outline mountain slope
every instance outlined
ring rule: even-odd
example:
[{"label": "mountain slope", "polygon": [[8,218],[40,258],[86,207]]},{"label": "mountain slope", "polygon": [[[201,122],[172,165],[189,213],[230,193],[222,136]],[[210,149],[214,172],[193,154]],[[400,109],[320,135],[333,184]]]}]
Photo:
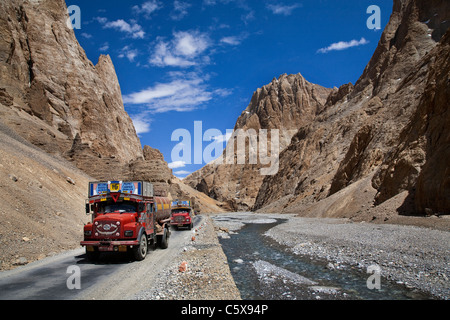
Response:
[{"label": "mountain slope", "polygon": [[[280,155],[280,169],[277,175],[265,178],[255,204],[255,209],[291,212],[301,212],[313,204],[339,192],[359,181],[373,176],[372,185],[375,191],[369,203],[379,204],[405,191],[410,193],[402,208],[409,214],[431,212],[450,213],[450,207],[447,201],[449,192],[447,158],[440,156],[448,153],[449,144],[445,128],[448,124],[448,105],[446,98],[448,94],[448,31],[450,10],[448,1],[395,0],[391,18],[383,34],[373,57],[355,86],[340,102],[330,105],[314,121],[300,129],[293,139],[291,145]],[[333,210],[333,215],[354,216],[361,208],[361,204],[352,208],[350,204],[341,208],[339,213]],[[416,202],[414,208],[405,205],[411,198]],[[321,215],[327,216],[327,212],[316,212]],[[369,187],[359,192],[370,192]]]},{"label": "mountain slope", "polygon": [[[261,150],[271,150],[272,137],[269,133],[273,129],[278,130],[279,150],[274,149],[277,154],[287,147],[298,128],[312,121],[316,115],[323,109],[329,94],[332,90],[307,82],[301,74],[291,75],[284,74],[267,85],[255,91],[250,103],[238,119],[234,128],[235,132],[251,132],[252,129],[257,134],[263,130],[268,130],[268,136],[267,143],[262,143],[257,136],[254,141],[259,145],[254,149],[255,154]],[[234,138],[236,142],[232,151],[229,144],[223,155],[224,161],[215,161],[187,177],[184,181],[191,186],[217,200],[227,202],[231,210],[250,210],[254,204],[255,199],[264,177],[259,169],[269,167],[261,163],[260,158],[255,162],[250,161],[249,139],[246,140],[245,151],[242,145],[239,149],[238,140]],[[239,152],[245,152],[245,164],[238,164],[237,159]],[[234,164],[229,164],[227,157],[234,159]]]},{"label": "mountain slope", "polygon": [[[0,3],[0,29],[2,36],[0,44],[0,86],[2,93],[10,102],[7,106],[11,108],[11,112],[2,118],[3,122],[9,124],[22,136],[49,153],[61,155],[74,161],[78,166],[96,177],[96,163],[106,158],[114,159],[122,165],[142,155],[142,148],[131,120],[124,110],[119,83],[110,56],[101,56],[95,66],[88,60],[84,51],[78,43],[73,31],[67,27],[68,12],[64,0],[48,1],[33,1],[7,0]],[[16,125],[18,115],[22,125]]]}]

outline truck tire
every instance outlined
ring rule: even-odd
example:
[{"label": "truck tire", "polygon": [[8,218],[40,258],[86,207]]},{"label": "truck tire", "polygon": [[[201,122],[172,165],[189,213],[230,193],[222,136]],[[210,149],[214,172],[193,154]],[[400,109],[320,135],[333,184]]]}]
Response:
[{"label": "truck tire", "polygon": [[147,254],[148,250],[148,240],[146,234],[144,234],[146,233],[142,234],[139,241],[139,245],[136,247],[132,249],[134,250],[133,252],[135,260],[140,261],[144,260]]},{"label": "truck tire", "polygon": [[169,230],[166,228],[164,228],[164,233],[161,238],[160,245],[161,249],[167,249],[169,244]]}]

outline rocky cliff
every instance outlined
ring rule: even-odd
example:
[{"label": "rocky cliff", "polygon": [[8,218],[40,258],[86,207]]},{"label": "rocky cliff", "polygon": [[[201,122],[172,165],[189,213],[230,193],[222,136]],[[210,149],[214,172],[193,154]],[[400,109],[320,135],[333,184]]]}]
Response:
[{"label": "rocky cliff", "polygon": [[[285,149],[289,144],[292,137],[301,126],[311,122],[324,107],[328,96],[332,90],[310,83],[304,79],[301,74],[291,75],[284,74],[277,79],[273,79],[271,83],[259,89],[254,93],[250,103],[238,119],[234,129],[237,133],[239,129],[246,133],[252,130],[257,134],[263,129],[268,130],[268,135],[267,143],[262,143],[257,136],[255,140],[258,145],[255,149],[255,154],[259,152],[259,148],[265,148],[265,154],[270,154],[272,139],[270,132],[271,128],[279,130],[278,135],[279,148],[274,149],[278,153]],[[249,138],[245,142],[245,150],[238,150],[238,142],[236,138],[234,148],[224,151],[223,159],[209,164],[200,170],[187,177],[184,181],[191,186],[217,200],[227,202],[230,210],[248,210],[252,208],[264,177],[259,169],[269,167],[261,162],[259,157],[254,161],[250,161]],[[245,164],[238,163],[237,158],[232,165],[225,159],[230,156],[227,152],[232,153],[231,158],[235,159],[240,151],[245,152]],[[240,149],[244,149],[242,145]]]},{"label": "rocky cliff", "polygon": [[[33,1],[9,0],[1,2],[0,23],[1,36],[0,51],[0,87],[4,96],[9,100],[10,116],[6,115],[3,121],[8,122],[14,126],[16,131],[34,144],[50,153],[63,155],[74,160],[84,170],[95,177],[95,169],[83,162],[84,158],[91,158],[90,161],[101,158],[114,159],[121,163],[125,163],[142,155],[142,149],[131,120],[124,110],[119,83],[110,56],[101,56],[95,66],[88,60],[84,51],[79,45],[73,31],[67,27],[68,14],[65,2],[61,0],[53,1]],[[14,124],[14,117],[23,119],[22,124]]]},{"label": "rocky cliff", "polygon": [[278,173],[263,177],[255,173],[254,167],[210,165],[187,178],[190,185],[222,201],[231,201],[235,208],[251,207],[255,210],[278,212],[293,212],[311,216],[354,217],[362,213],[362,208],[375,207],[401,194],[407,194],[395,208],[399,212],[406,214],[450,213],[450,192],[448,154],[450,146],[447,130],[449,123],[448,98],[450,78],[448,66],[449,50],[450,2],[442,0],[394,0],[392,14],[372,58],[355,85],[346,84],[337,89],[329,90],[310,84],[299,76],[283,76],[255,93],[249,106],[237,121],[236,128],[276,128],[296,134],[285,134],[287,144],[281,149]]},{"label": "rocky cliff", "polygon": [[145,179],[154,183],[156,189],[172,196],[185,196],[178,185],[181,181],[175,180],[161,153],[147,146],[142,147],[131,119],[124,109],[120,86],[112,60],[109,55],[101,55],[96,65],[91,62],[78,42],[72,29],[67,26],[68,16],[65,0],[7,0],[0,3],[0,104],[1,122],[23,138],[48,153],[70,161],[93,179],[105,180],[118,179]]},{"label": "rocky cliff", "polygon": [[[408,197],[398,211],[410,214],[450,213],[449,196],[449,166],[448,162],[449,138],[445,128],[450,124],[448,114],[449,70],[448,66],[449,48],[448,43],[449,33],[450,9],[448,1],[395,0],[391,18],[383,34],[373,57],[355,86],[347,90],[338,100],[329,98],[325,110],[310,123],[302,127],[292,140],[291,145],[280,155],[280,169],[277,175],[265,178],[255,204],[255,209],[280,210],[287,212],[301,212],[313,204],[336,194],[334,205],[317,214],[327,216],[353,216],[361,211],[361,203],[352,207],[352,203],[363,197],[362,193],[371,194],[363,205],[378,205],[404,191],[408,191]],[[337,194],[344,196],[353,185],[372,178],[372,184],[352,194],[352,199],[343,200]],[[415,205],[411,207],[407,205],[411,199]]]}]

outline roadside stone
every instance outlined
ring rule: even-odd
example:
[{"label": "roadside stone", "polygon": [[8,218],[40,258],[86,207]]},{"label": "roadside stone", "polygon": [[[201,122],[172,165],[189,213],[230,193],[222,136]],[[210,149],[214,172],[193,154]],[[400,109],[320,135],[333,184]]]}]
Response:
[{"label": "roadside stone", "polygon": [[192,236],[186,237],[186,242],[180,250],[179,259],[173,262],[171,267],[161,271],[157,278],[162,280],[152,285],[152,288],[145,289],[135,295],[134,299],[139,300],[241,300],[240,293],[235,284],[228,265],[226,257],[218,240],[217,234],[210,217],[204,214],[201,231],[195,237],[195,241],[192,241]]},{"label": "roadside stone", "polygon": [[187,270],[187,262],[185,261],[183,261],[179,267],[179,272],[186,272]]},{"label": "roadside stone", "polygon": [[28,264],[28,262],[27,258],[23,257],[21,257],[17,259],[13,264],[13,265],[18,266],[24,265]]}]

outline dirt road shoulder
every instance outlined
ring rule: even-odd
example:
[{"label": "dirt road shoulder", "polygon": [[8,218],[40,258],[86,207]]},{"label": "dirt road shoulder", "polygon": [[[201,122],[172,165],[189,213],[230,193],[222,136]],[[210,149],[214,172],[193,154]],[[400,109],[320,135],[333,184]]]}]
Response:
[{"label": "dirt road shoulder", "polygon": [[172,231],[176,232],[190,233],[189,242],[183,247],[182,252],[171,264],[168,268],[160,273],[157,278],[160,279],[152,287],[141,291],[133,298],[140,300],[241,300],[240,294],[235,284],[228,265],[227,259],[218,240],[211,218],[207,215],[203,215],[200,223],[192,230],[188,230]]}]

